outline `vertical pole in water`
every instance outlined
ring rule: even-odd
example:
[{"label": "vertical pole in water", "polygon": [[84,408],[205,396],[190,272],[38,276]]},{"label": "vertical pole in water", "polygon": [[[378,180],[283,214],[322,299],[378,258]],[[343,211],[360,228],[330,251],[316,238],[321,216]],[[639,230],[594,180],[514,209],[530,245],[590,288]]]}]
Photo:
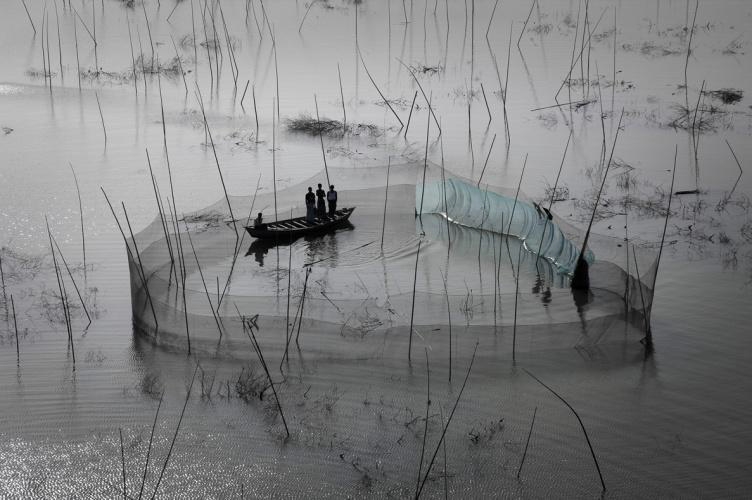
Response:
[{"label": "vertical pole in water", "polygon": [[327,179],[327,185],[331,185],[328,171],[328,167],[326,161],[325,149],[324,147],[322,130],[319,115],[317,100],[316,94],[314,94],[315,107],[316,111],[317,119],[317,128],[318,128],[321,147],[323,160]]},{"label": "vertical pole in water", "polygon": [[342,103],[343,115],[343,133],[346,129],[347,124],[346,121],[346,111],[342,85],[341,74],[339,63],[337,65],[338,71],[339,83],[341,99]]},{"label": "vertical pole in water", "polygon": [[520,263],[522,244],[520,241],[520,246],[518,251],[517,272],[515,294],[514,320],[513,329],[513,362],[517,361],[516,360],[516,338],[517,316],[518,295],[520,274]]},{"label": "vertical pole in water", "polygon": [[11,294],[11,305],[13,317],[14,326],[16,343],[17,357],[17,365],[21,366],[20,365],[20,352],[18,334],[17,321],[14,303],[13,297]]},{"label": "vertical pole in water", "polygon": [[[276,127],[276,120],[275,115],[274,100],[273,102],[273,121],[272,134],[273,142],[272,153],[273,179],[274,201],[275,219],[275,223],[278,219],[277,193],[276,184],[276,135],[275,131]],[[255,103],[255,97],[254,100]]]},{"label": "vertical pole in water", "polygon": [[419,256],[422,240],[419,239],[418,248],[417,248],[415,265],[414,274],[414,279],[412,297],[411,317],[410,324],[409,341],[408,360],[411,361],[411,352],[412,344],[413,328],[416,290],[417,276],[418,262]]},{"label": "vertical pole in water", "polygon": [[385,223],[386,217],[388,196],[389,180],[391,157],[390,155],[388,158],[388,164],[386,181],[385,196],[384,209],[382,226],[381,243],[381,247],[383,251],[384,234],[385,230]]}]

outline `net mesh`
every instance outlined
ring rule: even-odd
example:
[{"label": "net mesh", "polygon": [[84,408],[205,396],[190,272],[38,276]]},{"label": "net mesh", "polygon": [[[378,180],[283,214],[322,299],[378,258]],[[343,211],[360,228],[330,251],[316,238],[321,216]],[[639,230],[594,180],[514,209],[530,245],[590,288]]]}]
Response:
[{"label": "net mesh", "polygon": [[160,217],[135,236],[140,254],[138,261],[133,240],[128,240],[134,323],[157,341],[184,347],[190,338],[193,345],[216,346],[218,339],[231,356],[233,341],[245,341],[238,315],[257,316],[271,343],[287,343],[289,329],[322,330],[321,345],[353,356],[359,350],[343,339],[364,339],[377,331],[399,331],[400,340],[406,338],[410,326],[426,342],[433,332],[446,332],[448,325],[479,335],[509,331],[527,332],[544,346],[604,342],[610,330],[630,330],[641,336],[652,304],[657,252],[654,244],[590,234],[586,257],[590,264],[590,291],[572,291],[568,284],[585,232],[536,206],[524,193],[498,186],[477,186],[434,165],[408,165],[328,170],[329,178],[336,181],[340,207],[356,206],[350,225],[327,235],[271,244],[246,236],[242,226],[260,211],[266,221],[304,215],[304,192],[327,178],[323,172],[276,193],[261,191],[251,196],[229,198],[237,221],[230,220],[227,199],[204,209],[178,218]]}]

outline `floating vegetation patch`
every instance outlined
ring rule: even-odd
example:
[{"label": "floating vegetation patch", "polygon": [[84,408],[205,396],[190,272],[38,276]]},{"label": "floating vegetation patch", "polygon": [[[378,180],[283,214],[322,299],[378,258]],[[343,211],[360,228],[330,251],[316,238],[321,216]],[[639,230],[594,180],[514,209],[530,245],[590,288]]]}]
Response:
[{"label": "floating vegetation patch", "polygon": [[34,68],[30,68],[24,73],[31,78],[52,78],[58,74],[47,69],[47,71]]},{"label": "floating vegetation patch", "polygon": [[420,65],[412,65],[409,67],[412,72],[430,76],[438,74],[444,70],[443,66],[439,64],[433,66],[429,66],[418,64]]},{"label": "floating vegetation patch", "polygon": [[743,95],[743,90],[726,88],[724,89],[703,91],[703,94],[708,96],[714,99],[719,100],[725,104],[734,104],[738,102],[742,99]]},{"label": "floating vegetation patch", "polygon": [[718,130],[720,128],[731,128],[732,124],[731,117],[731,113],[716,106],[701,105],[696,109],[689,109],[685,106],[680,104],[673,104],[671,107],[674,113],[674,117],[663,125],[671,128],[687,130],[696,130],[702,132],[710,132]]},{"label": "floating vegetation patch", "polygon": [[722,53],[725,55],[742,55],[745,53],[740,50],[743,48],[743,44],[740,40],[741,38],[741,34],[740,36],[731,41],[723,50]]},{"label": "floating vegetation patch", "polygon": [[324,134],[328,136],[341,137],[345,135],[351,135],[380,136],[384,132],[379,127],[373,124],[360,123],[350,124],[352,123],[345,124],[341,121],[325,118],[320,119],[312,118],[310,115],[304,114],[296,118],[286,120],[287,127],[290,131],[306,133],[312,135]]},{"label": "floating vegetation patch", "polygon": [[541,23],[543,24],[538,24],[527,30],[531,32],[535,33],[539,35],[546,35],[550,33],[553,29],[553,25],[548,23]]},{"label": "floating vegetation patch", "polygon": [[642,41],[644,42],[625,43],[620,47],[626,52],[638,52],[649,57],[659,57],[679,55],[685,52],[683,48],[676,46],[676,47],[669,44],[658,44],[653,41]]}]

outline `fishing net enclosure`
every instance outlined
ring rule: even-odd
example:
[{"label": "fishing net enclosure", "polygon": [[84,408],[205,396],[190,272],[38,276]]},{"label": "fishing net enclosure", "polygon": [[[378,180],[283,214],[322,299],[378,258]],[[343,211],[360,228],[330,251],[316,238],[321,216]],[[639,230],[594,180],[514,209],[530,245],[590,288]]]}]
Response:
[{"label": "fishing net enclosure", "polygon": [[[608,342],[638,342],[649,324],[657,257],[655,244],[591,234],[584,256],[589,264],[590,290],[574,291],[569,286],[585,233],[557,216],[546,200],[539,205],[516,189],[470,182],[436,165],[420,163],[321,171],[309,180],[274,192],[270,190],[224,199],[203,210],[175,218],[164,212],[128,243],[134,325],[161,345],[207,349],[229,356],[251,355],[241,318],[252,318],[266,347],[283,350],[293,343],[324,356],[341,356],[354,359],[361,355],[410,349],[414,342],[432,349],[450,349],[445,341],[454,329],[454,338],[491,339],[500,356],[546,349],[601,345]],[[339,194],[338,208],[356,207],[348,225],[326,235],[268,242],[250,237],[244,230],[260,212],[266,222],[305,215],[304,195],[309,185],[326,184],[334,183]]]}]

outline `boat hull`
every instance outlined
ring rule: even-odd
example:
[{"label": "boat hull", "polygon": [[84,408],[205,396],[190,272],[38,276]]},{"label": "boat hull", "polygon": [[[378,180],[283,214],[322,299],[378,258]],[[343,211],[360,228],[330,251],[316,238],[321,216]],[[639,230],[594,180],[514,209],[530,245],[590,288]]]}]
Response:
[{"label": "boat hull", "polygon": [[283,240],[294,239],[302,236],[309,235],[323,234],[346,224],[355,207],[351,207],[341,209],[336,211],[334,217],[326,217],[322,219],[316,219],[316,222],[312,223],[307,222],[305,217],[301,217],[274,222],[265,224],[260,227],[248,226],[245,228],[250,235],[258,239],[275,240]]}]

